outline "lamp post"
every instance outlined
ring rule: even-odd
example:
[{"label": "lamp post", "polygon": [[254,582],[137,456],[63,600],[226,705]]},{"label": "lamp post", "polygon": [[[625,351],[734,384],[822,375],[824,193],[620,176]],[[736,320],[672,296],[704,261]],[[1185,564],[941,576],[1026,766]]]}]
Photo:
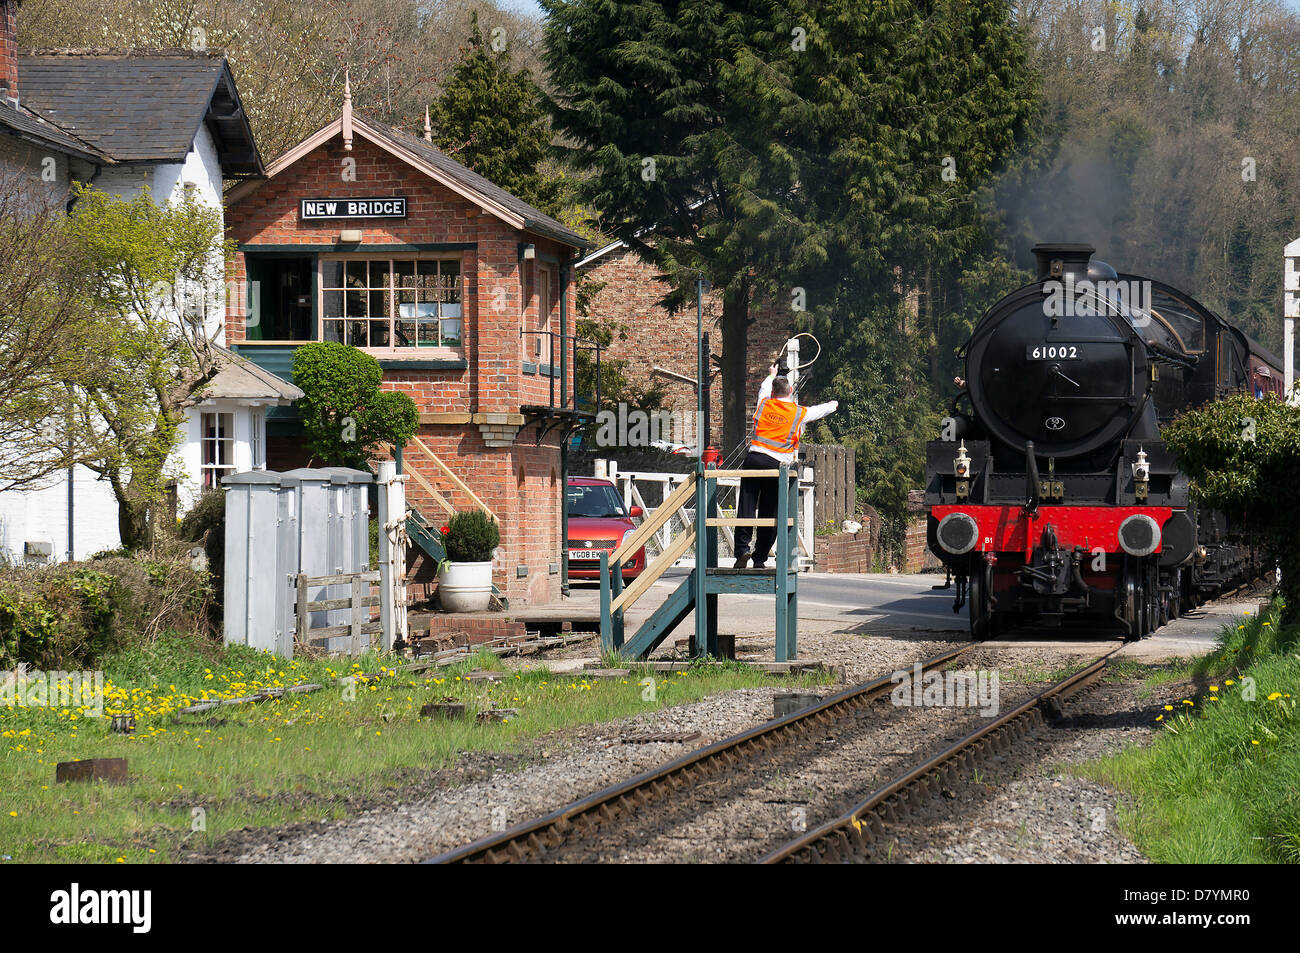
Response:
[{"label": "lamp post", "polygon": [[708,340],[703,331],[703,298],[708,282],[700,272],[697,277],[697,426],[698,455],[702,460],[709,445],[709,369]]}]

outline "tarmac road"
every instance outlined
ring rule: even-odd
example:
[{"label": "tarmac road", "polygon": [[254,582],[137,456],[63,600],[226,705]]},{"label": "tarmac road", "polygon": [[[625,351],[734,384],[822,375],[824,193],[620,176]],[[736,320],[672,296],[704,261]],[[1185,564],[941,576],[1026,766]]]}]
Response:
[{"label": "tarmac road", "polygon": [[[952,612],[953,588],[934,590],[945,581],[942,573],[910,574],[843,574],[803,573],[799,579],[799,616],[801,630],[835,631],[893,638],[908,638],[968,632],[967,608]],[[1245,594],[1235,599],[1208,604],[1159,629],[1155,634],[1125,648],[1124,655],[1151,661],[1204,654],[1213,648],[1217,631],[1233,617],[1255,609],[1266,596]],[[1115,641],[1115,636],[1087,627],[1068,626],[1061,629],[1026,628],[1010,632],[989,646],[1052,647],[1088,653]],[[721,629],[743,636],[771,632],[774,596],[721,596],[719,609]],[[628,626],[631,632],[690,573],[686,568],[667,571],[629,613]],[[564,603],[567,612],[585,614],[598,609],[598,588],[576,585],[572,596]]]}]

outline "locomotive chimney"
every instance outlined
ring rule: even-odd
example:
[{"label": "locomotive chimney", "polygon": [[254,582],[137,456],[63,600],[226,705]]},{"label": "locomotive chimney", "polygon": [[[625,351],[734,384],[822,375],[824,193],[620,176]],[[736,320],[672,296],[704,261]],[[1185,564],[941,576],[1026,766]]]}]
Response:
[{"label": "locomotive chimney", "polygon": [[1096,248],[1082,243],[1041,243],[1033,247],[1037,268],[1037,280],[1042,281],[1053,279],[1064,281],[1066,275],[1073,275],[1074,281],[1082,281],[1088,277],[1089,262]]}]

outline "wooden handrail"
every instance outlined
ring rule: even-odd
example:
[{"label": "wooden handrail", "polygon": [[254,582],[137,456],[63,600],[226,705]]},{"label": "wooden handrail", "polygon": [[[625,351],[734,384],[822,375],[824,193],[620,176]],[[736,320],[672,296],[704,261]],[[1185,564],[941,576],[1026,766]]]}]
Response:
[{"label": "wooden handrail", "polygon": [[652,586],[663,574],[671,566],[695,543],[695,531],[693,526],[672,542],[611,604],[610,613],[624,611]]},{"label": "wooden handrail", "polygon": [[653,534],[665,525],[674,514],[693,493],[695,488],[695,477],[693,473],[656,508],[653,515],[645,520],[634,532],[625,536],[623,542],[609,557],[609,567],[618,569],[631,553],[637,552]]},{"label": "wooden handrail", "polygon": [[407,472],[434,500],[439,505],[449,514],[454,515],[457,511],[454,505],[449,501],[421,475],[413,469],[408,469]]},{"label": "wooden handrail", "polygon": [[453,484],[468,496],[480,510],[486,514],[495,522],[500,522],[496,515],[465,483],[459,476],[454,473],[418,436],[412,436],[411,443],[423,452],[428,458],[434,462]]}]

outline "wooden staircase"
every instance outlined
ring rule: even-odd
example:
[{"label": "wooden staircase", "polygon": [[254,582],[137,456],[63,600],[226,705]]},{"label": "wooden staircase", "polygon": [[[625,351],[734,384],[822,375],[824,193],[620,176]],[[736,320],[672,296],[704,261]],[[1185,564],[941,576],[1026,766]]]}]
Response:
[{"label": "wooden staircase", "polygon": [[[408,498],[407,533],[412,543],[437,564],[448,558],[440,529],[411,504]],[[408,449],[414,447],[424,458],[433,462],[455,487],[469,497],[473,504],[499,525],[499,517],[418,437],[413,437]],[[448,517],[459,512],[454,504],[417,471],[412,468],[403,468],[405,473],[420,487]],[[508,608],[508,602],[497,585],[493,582],[492,593],[496,607],[503,609]]]}]

